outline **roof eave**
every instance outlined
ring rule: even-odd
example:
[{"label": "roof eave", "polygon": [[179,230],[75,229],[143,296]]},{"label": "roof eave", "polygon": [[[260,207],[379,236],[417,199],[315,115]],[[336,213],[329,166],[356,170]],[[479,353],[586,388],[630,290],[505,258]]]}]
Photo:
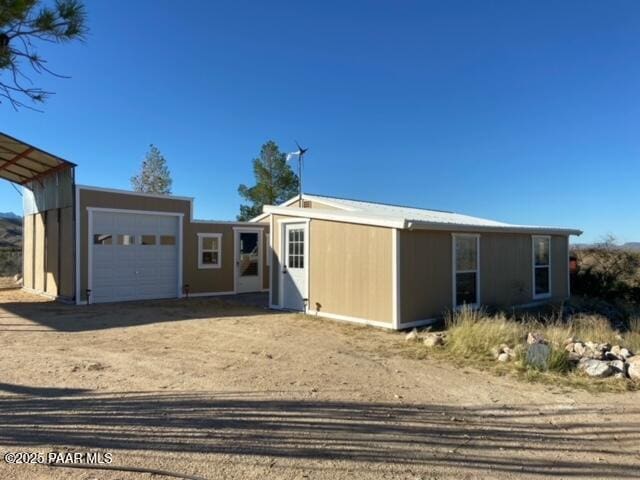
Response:
[{"label": "roof eave", "polygon": [[426,230],[449,231],[481,232],[500,233],[548,234],[564,235],[568,236],[572,235],[579,236],[584,232],[580,230],[575,229],[552,227],[522,226],[513,225],[503,226],[474,225],[446,223],[439,223],[415,221],[409,221],[406,228],[410,230]]}]

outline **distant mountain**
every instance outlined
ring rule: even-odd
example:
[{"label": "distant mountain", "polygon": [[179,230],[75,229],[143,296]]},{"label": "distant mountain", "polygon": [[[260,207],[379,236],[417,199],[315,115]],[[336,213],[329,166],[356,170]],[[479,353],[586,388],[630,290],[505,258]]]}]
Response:
[{"label": "distant mountain", "polygon": [[[628,242],[621,245],[616,245],[616,248],[623,250],[632,251],[636,251],[640,252],[640,242]],[[587,249],[599,246],[599,244],[597,243],[588,244],[584,243],[580,243],[576,244],[572,244],[571,247],[577,249]]]},{"label": "distant mountain", "polygon": [[0,249],[21,249],[22,241],[22,218],[0,218]]},{"label": "distant mountain", "polygon": [[9,219],[20,220],[23,218],[20,216],[13,212],[0,212],[0,219]]}]

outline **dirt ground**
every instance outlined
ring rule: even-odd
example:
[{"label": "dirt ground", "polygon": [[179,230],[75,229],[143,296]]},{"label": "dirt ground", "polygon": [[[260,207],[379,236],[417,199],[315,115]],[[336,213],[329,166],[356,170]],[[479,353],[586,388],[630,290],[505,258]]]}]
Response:
[{"label": "dirt ground", "polygon": [[[461,370],[438,359],[415,360],[403,355],[404,335],[292,314],[279,314],[214,298],[75,307],[53,303],[15,290],[0,291],[0,452],[112,452],[112,465],[164,470],[209,479],[366,479],[587,478],[640,478],[640,393],[596,394],[528,383],[469,369]],[[0,478],[22,480],[53,479],[86,480],[167,479],[161,475],[29,465],[8,465],[0,459]]]}]

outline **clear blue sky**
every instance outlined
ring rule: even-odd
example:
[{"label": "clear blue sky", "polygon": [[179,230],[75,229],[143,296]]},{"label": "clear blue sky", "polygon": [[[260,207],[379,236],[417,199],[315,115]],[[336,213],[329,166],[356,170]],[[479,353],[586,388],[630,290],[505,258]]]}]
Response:
[{"label": "clear blue sky", "polygon": [[[640,241],[640,1],[418,1],[228,2],[151,0],[87,1],[91,31],[85,44],[45,45],[41,50],[55,71],[73,76],[70,80],[38,78],[39,84],[57,92],[39,113],[0,106],[0,129],[79,164],[78,183],[126,189],[151,142],[167,156],[174,180],[174,194],[195,196],[197,218],[234,219],[240,203],[237,184],[252,181],[251,162],[265,140],[273,139],[285,150],[294,149],[296,139],[310,148],[305,175],[307,192],[457,211],[510,222],[570,226],[586,230],[578,241],[594,241],[609,232],[623,241]],[[10,185],[1,182],[0,211],[20,209],[20,199]]]}]

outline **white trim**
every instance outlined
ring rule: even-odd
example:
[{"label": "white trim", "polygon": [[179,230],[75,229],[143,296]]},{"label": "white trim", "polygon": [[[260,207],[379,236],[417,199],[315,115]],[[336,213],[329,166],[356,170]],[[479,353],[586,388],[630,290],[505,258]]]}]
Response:
[{"label": "white trim", "polygon": [[250,227],[233,227],[234,237],[234,288],[237,293],[252,293],[251,291],[243,292],[238,292],[238,286],[239,274],[238,270],[239,254],[239,237],[238,233],[242,232],[253,233],[258,233],[258,254],[259,262],[258,267],[259,287],[259,291],[263,291],[263,273],[264,269],[263,260],[263,234],[264,228],[252,226]]},{"label": "white trim", "polygon": [[256,228],[260,228],[261,227],[256,227],[254,223],[248,222],[231,221],[217,220],[211,220],[191,219],[191,223],[200,224],[214,224],[229,225],[244,226]]},{"label": "white trim", "polygon": [[183,217],[181,214],[178,218],[178,273],[177,298],[182,298],[183,294],[183,254],[184,250],[183,243]]},{"label": "white trim", "polygon": [[399,233],[398,229],[391,229],[392,241],[392,257],[391,261],[392,269],[392,304],[393,326],[397,330],[401,322],[400,289],[400,277],[399,273],[400,263],[400,256]]},{"label": "white trim", "polygon": [[92,287],[93,281],[93,261],[92,263],[93,255],[93,209],[87,209],[88,220],[87,231],[88,229],[87,244],[88,256],[87,254],[88,264],[87,290],[91,291],[87,299],[87,304],[91,304],[93,295]]},{"label": "white trim", "polygon": [[159,194],[139,192],[132,191],[120,189],[97,187],[85,185],[75,185],[78,189],[111,193],[127,195],[147,197],[151,198],[177,200],[189,201],[193,201],[194,197],[178,196]]},{"label": "white trim", "polygon": [[[309,248],[310,239],[309,230],[310,219],[302,219],[297,218],[293,219],[281,219],[277,220],[280,233],[280,259],[281,263],[286,262],[286,241],[285,228],[287,224],[304,224],[305,232],[305,256],[304,260],[306,271],[306,280],[305,295],[303,298],[309,299],[309,293],[310,289],[309,282],[310,279]],[[279,289],[278,302],[279,308],[282,308],[283,302],[284,280],[283,265],[281,265],[278,277],[279,283]]]},{"label": "white trim", "polygon": [[81,249],[82,247],[80,239],[81,222],[80,213],[80,190],[76,184],[75,189],[75,223],[74,221],[75,235],[75,301],[76,305],[80,305],[80,301],[81,297],[80,293],[81,287],[80,283],[81,281]]},{"label": "white trim", "polygon": [[205,297],[220,296],[233,295],[237,293],[234,291],[224,291],[222,292],[208,292],[194,293],[190,293],[188,297],[190,298],[195,297]]},{"label": "white trim", "polygon": [[330,319],[343,321],[371,326],[379,327],[391,330],[394,330],[394,325],[390,323],[349,316],[330,313],[326,312],[307,309],[306,313],[309,315],[313,315],[318,317],[322,317]]},{"label": "white trim", "polygon": [[273,216],[270,216],[269,243],[269,250],[266,255],[272,259],[269,266],[269,304],[271,307],[273,303],[273,296],[272,281],[274,276],[272,270],[276,265],[275,260],[275,253],[273,247],[273,231],[274,227]]},{"label": "white trim", "polygon": [[[197,251],[198,255],[198,269],[220,269],[222,265],[222,241],[223,233],[197,233],[198,245]],[[215,264],[206,264],[202,263],[202,254],[204,251],[202,247],[202,238],[218,238],[218,262]]]},{"label": "white trim", "polygon": [[[454,310],[458,309],[462,307],[457,305],[457,285],[456,278],[458,273],[476,273],[476,302],[466,306],[476,310],[481,304],[480,277],[480,234],[456,233],[452,233],[452,248],[451,252],[452,260],[452,306]],[[456,259],[456,239],[460,237],[475,238],[476,240],[476,270],[457,270]]]},{"label": "white trim", "polygon": [[[531,260],[532,272],[532,298],[535,300],[551,298],[553,290],[552,287],[552,240],[550,235],[531,235],[531,248],[532,256]],[[548,254],[549,256],[548,265],[536,267],[535,260],[535,240],[538,238],[543,238],[548,240]],[[549,289],[547,293],[540,294],[536,294],[536,287],[535,278],[536,268],[547,268],[548,272],[548,283]]]}]

